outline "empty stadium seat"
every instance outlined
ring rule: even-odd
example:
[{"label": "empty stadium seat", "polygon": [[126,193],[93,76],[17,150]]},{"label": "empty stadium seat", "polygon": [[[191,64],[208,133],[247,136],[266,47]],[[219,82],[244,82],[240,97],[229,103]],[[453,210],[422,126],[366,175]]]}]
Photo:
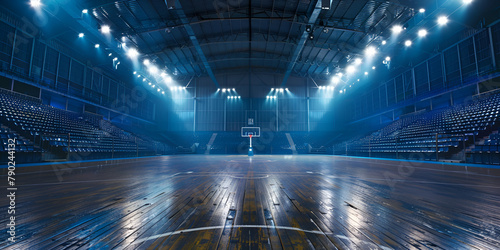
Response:
[{"label": "empty stadium seat", "polygon": [[0,132],[0,137],[2,141],[2,151],[6,151],[7,139],[12,138],[18,138],[16,151],[25,152],[49,152],[57,154],[78,153],[100,153],[109,155],[115,153],[124,155],[153,154],[157,152],[159,148],[164,149],[170,147],[162,143],[153,140],[147,136],[129,132],[119,128],[110,122],[102,119],[100,116],[88,113],[77,113],[58,109],[44,104],[38,99],[0,89],[0,121],[2,125]]}]

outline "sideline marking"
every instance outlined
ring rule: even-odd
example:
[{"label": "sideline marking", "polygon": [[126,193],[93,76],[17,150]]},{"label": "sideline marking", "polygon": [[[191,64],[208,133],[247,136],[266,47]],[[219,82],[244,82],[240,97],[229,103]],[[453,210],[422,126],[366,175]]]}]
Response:
[{"label": "sideline marking", "polygon": [[[194,228],[164,233],[137,240],[127,246],[131,246],[142,243],[146,241],[152,240],[164,237],[185,233],[201,231],[209,230],[224,229],[243,228],[276,229],[296,231],[307,233],[322,235],[326,235],[328,234],[338,238],[348,240],[354,243],[355,241],[351,240],[350,238],[343,235],[333,235],[333,233],[325,232],[314,230],[304,230],[299,228],[284,226],[259,225],[232,225],[226,226],[215,226]],[[375,244],[371,242],[363,241],[356,241],[362,243],[371,245],[376,246],[384,250],[392,250],[392,248],[379,245]],[[124,249],[127,247],[123,247],[119,249]]]}]

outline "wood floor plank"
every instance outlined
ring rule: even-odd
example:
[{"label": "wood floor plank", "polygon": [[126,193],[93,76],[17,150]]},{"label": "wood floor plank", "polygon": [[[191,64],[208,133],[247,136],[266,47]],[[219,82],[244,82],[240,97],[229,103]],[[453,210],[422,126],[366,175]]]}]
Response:
[{"label": "wood floor plank", "polygon": [[[14,244],[3,238],[0,242],[0,249],[178,249],[402,249],[500,249],[500,169],[484,169],[428,163],[411,164],[407,162],[313,155],[289,156],[255,156],[251,160],[246,156],[174,156],[56,165],[45,165],[17,168],[18,192],[16,199],[18,241]],[[7,211],[8,203],[3,198],[0,202],[0,210]],[[0,223],[8,224],[8,216],[0,216]],[[1,179],[7,176],[3,168]],[[0,233],[8,235],[5,227]]]}]

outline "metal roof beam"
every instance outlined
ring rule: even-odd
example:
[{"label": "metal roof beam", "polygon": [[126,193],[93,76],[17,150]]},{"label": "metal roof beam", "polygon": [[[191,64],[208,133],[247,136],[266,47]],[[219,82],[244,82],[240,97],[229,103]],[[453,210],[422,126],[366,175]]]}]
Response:
[{"label": "metal roof beam", "polygon": [[189,21],[183,10],[179,0],[176,0],[176,8],[179,18],[183,24],[186,31],[194,47],[197,52],[199,57],[202,62],[205,69],[217,88],[221,87],[220,86],[209,64],[209,63],[202,50],[194,31],[190,25]]},{"label": "metal roof beam", "polygon": [[[186,24],[180,23],[176,19],[174,20],[155,20],[156,24],[152,27],[142,28],[137,28],[134,30],[125,31],[124,34],[130,35],[158,32],[162,32],[166,30],[181,27]],[[252,20],[269,21],[279,21],[288,22],[292,24],[296,24],[303,25],[309,24],[308,22],[299,20],[302,16],[297,15],[289,18],[275,17],[252,17]],[[217,22],[245,21],[251,19],[248,17],[237,17],[239,18],[209,19],[203,19],[193,18],[193,20],[189,22],[189,25],[201,25],[201,24]],[[343,23],[338,23],[335,25],[323,25],[322,27],[334,29],[338,31],[354,32],[359,33],[366,33],[363,31],[349,28],[349,26]]]},{"label": "metal roof beam", "polygon": [[[298,60],[303,49],[308,39],[309,34],[304,29],[304,31],[298,44],[293,53],[291,62],[289,63],[282,82],[281,86],[285,86],[289,77],[291,74],[295,65]],[[312,2],[315,2],[313,10],[308,22],[309,25],[314,26],[314,25],[320,14],[322,9],[321,2],[321,1],[316,0]]]},{"label": "metal roof beam", "polygon": [[67,1],[61,0],[55,0],[55,4],[64,10],[70,16],[75,20],[84,28],[90,33],[101,41],[101,44],[104,44],[115,52],[119,45],[117,41],[104,39],[102,35],[97,28],[100,24],[93,18],[82,18],[82,10],[78,8],[75,4],[67,4]]}]

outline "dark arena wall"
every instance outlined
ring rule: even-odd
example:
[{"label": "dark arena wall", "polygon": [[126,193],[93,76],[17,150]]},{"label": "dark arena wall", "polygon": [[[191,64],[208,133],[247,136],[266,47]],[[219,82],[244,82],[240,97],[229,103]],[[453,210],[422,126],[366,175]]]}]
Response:
[{"label": "dark arena wall", "polygon": [[0,6],[0,185],[0,249],[496,249],[500,249],[500,180],[500,2],[496,0],[403,0],[395,1],[299,0],[291,1],[265,0],[122,0],[23,0],[2,2]]}]

